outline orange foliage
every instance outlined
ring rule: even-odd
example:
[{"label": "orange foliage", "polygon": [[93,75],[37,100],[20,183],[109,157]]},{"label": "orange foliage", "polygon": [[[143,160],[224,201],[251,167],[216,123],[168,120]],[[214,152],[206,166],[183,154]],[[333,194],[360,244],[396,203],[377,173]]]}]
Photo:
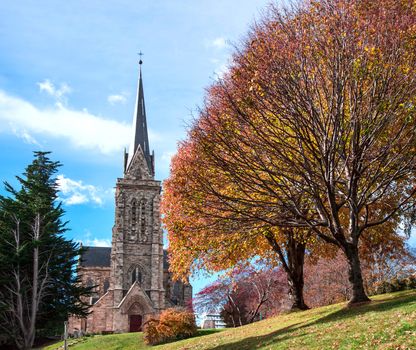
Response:
[{"label": "orange foliage", "polygon": [[158,320],[152,319],[145,323],[144,328],[144,340],[146,344],[153,345],[166,342],[190,337],[196,334],[197,330],[194,314],[191,311],[183,309],[177,309],[172,308],[162,311]]}]

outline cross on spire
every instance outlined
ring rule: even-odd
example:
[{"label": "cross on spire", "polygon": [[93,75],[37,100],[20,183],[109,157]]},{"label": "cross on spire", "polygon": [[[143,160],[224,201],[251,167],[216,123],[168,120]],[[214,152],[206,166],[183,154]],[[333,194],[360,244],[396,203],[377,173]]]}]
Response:
[{"label": "cross on spire", "polygon": [[142,57],[144,54],[140,51],[138,54],[140,58],[139,63],[141,66],[142,62],[143,64]]}]

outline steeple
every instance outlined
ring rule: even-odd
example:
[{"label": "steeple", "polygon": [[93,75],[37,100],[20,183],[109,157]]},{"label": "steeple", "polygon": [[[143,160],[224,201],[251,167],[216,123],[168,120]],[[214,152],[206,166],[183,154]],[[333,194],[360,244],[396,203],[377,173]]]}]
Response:
[{"label": "steeple", "polygon": [[[130,145],[126,163],[125,166],[125,171],[128,169],[133,158],[138,149],[139,144],[142,150],[148,166],[150,174],[154,174],[153,163],[153,155],[150,154],[149,148],[149,144],[147,126],[145,106],[143,87],[142,72],[141,67],[143,62],[140,58],[139,65],[140,65],[139,72],[139,77],[135,109],[133,119],[133,137]],[[142,53],[139,54],[141,57]]]}]

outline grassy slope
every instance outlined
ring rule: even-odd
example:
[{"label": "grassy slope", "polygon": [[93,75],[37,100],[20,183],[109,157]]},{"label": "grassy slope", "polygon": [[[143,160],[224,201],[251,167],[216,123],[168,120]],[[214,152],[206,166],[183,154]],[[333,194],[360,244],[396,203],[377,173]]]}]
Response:
[{"label": "grassy slope", "polygon": [[[416,291],[407,291],[382,295],[373,298],[373,303],[347,309],[343,303],[310,310],[283,315],[235,329],[230,329],[208,335],[206,331],[201,331],[203,336],[154,347],[146,347],[142,341],[142,336],[134,333],[117,335],[97,336],[89,338],[85,341],[69,348],[74,350],[95,349],[103,350],[116,349],[139,349],[172,350],[179,349],[186,350],[223,350],[228,349],[241,350],[266,349],[416,349]],[[56,349],[58,346],[49,346],[48,350]]]}]

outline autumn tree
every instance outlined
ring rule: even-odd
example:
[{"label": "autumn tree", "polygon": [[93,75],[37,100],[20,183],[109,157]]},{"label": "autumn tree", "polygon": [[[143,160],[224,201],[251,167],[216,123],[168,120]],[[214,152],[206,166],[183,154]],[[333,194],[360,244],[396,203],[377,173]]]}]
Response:
[{"label": "autumn tree", "polygon": [[246,323],[245,320],[245,306],[238,294],[233,287],[233,283],[228,279],[220,279],[202,289],[196,296],[193,302],[196,310],[201,314],[208,313],[219,313],[223,319],[227,320],[227,324],[231,324],[232,327],[236,327],[241,326]]},{"label": "autumn tree", "polygon": [[233,269],[230,273],[220,277],[214,282],[202,289],[195,297],[193,302],[196,310],[201,314],[206,313],[220,313],[225,322],[228,326],[235,327],[254,322],[261,318],[276,313],[287,305],[283,305],[287,300],[287,280],[282,269],[258,265],[256,269],[252,266],[245,266],[247,267]]},{"label": "autumn tree", "polygon": [[16,176],[21,187],[16,189],[6,182],[6,187],[9,197],[0,195],[0,330],[2,335],[7,335],[21,349],[31,349],[38,331],[50,327],[56,329],[56,324],[62,324],[69,314],[86,315],[89,306],[82,302],[81,297],[88,295],[90,288],[84,288],[79,284],[79,280],[75,273],[75,268],[80,249],[78,244],[64,238],[63,234],[66,230],[66,224],[62,219],[64,212],[57,200],[58,187],[54,176],[60,164],[49,159],[47,152],[35,152],[35,158],[22,176]]},{"label": "autumn tree", "polygon": [[270,310],[274,310],[277,314],[277,310],[284,308],[287,297],[288,285],[284,270],[281,268],[276,268],[263,266],[255,268],[251,267],[244,269],[240,272],[241,278],[240,288],[246,291],[247,296],[245,301],[247,312],[248,323],[251,323],[271,314]]},{"label": "autumn tree", "polygon": [[[323,240],[339,246],[346,256],[349,266],[349,279],[352,284],[352,302],[366,300],[361,274],[358,247],[361,237],[376,232],[377,228],[399,218],[414,206],[415,188],[414,184],[415,164],[415,90],[416,86],[415,63],[415,8],[411,1],[397,2],[383,1],[376,7],[370,1],[324,1],[312,4],[306,11],[300,11],[294,25],[296,29],[306,28],[295,42],[295,48],[291,52],[297,56],[297,62],[283,63],[281,56],[282,69],[278,72],[273,68],[274,62],[266,70],[279,79],[272,90],[271,98],[276,92],[279,97],[269,100],[275,111],[282,126],[275,129],[268,137],[272,137],[280,130],[284,133],[279,141],[294,138],[293,147],[286,147],[278,158],[287,166],[278,172],[288,183],[288,190],[300,185],[307,201],[295,203],[291,194],[281,198],[294,204],[288,207],[288,218],[281,223],[291,225],[307,224]],[[288,29],[289,19],[278,15],[275,22],[283,30]],[[259,86],[270,87],[259,74]],[[292,181],[295,174],[301,175],[301,180]],[[293,31],[286,36],[287,41],[293,38]],[[301,170],[287,172],[288,168]]]},{"label": "autumn tree", "polygon": [[293,309],[307,309],[303,296],[303,266],[307,243],[312,243],[311,234],[308,230],[295,228],[281,229],[276,226],[273,198],[262,189],[243,185],[231,178],[229,172],[214,166],[211,158],[200,149],[205,144],[191,140],[181,144],[177,154],[172,160],[170,177],[164,182],[164,194],[162,202],[163,221],[168,230],[171,256],[170,261],[175,277],[180,278],[189,274],[191,269],[204,269],[210,272],[231,269],[256,257],[260,257],[272,263],[281,265],[287,276]]},{"label": "autumn tree", "polygon": [[[352,292],[350,303],[367,301],[359,256],[359,243],[364,234],[393,220],[399,220],[415,206],[416,134],[416,71],[416,9],[412,1],[399,1],[382,0],[376,4],[369,0],[324,0],[305,2],[289,10],[282,10],[272,7],[264,19],[256,24],[234,56],[229,72],[209,89],[205,105],[189,136],[197,156],[204,160],[201,173],[211,172],[211,178],[218,176],[217,184],[208,180],[209,195],[200,197],[200,201],[210,203],[208,199],[227,183],[228,195],[217,196],[225,206],[234,206],[236,215],[240,213],[267,213],[272,228],[297,229],[312,232],[316,238],[340,248],[346,257]],[[216,217],[225,224],[232,220],[217,210]],[[235,192],[246,193],[246,199],[234,200]],[[261,230],[270,229],[263,224]]]}]

